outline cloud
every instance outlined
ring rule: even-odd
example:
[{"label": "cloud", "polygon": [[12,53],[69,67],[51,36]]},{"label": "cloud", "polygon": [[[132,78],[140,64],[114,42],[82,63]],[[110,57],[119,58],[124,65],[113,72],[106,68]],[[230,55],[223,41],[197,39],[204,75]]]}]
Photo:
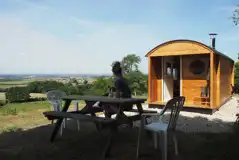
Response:
[{"label": "cloud", "polygon": [[37,4],[26,0],[13,0],[18,3],[26,6],[33,7],[36,9],[37,9],[48,11],[53,9],[49,7],[47,7],[49,6]]},{"label": "cloud", "polygon": [[76,23],[80,25],[83,25],[88,27],[92,27],[95,23],[92,21],[87,20],[83,20],[73,16],[71,16],[70,19],[71,21]]},{"label": "cloud", "polygon": [[86,24],[89,25],[94,24],[94,30],[83,34],[77,34],[69,40],[42,30],[35,29],[27,25],[28,23],[16,16],[0,15],[0,51],[2,60],[0,64],[0,72],[3,73],[110,73],[110,65],[112,61],[120,59],[127,54],[134,53],[142,57],[141,69],[145,72],[147,72],[147,60],[144,56],[149,50],[155,46],[158,40],[146,26],[136,25],[107,25],[91,22]]},{"label": "cloud", "polygon": [[225,12],[232,13],[234,11],[236,11],[234,10],[238,8],[238,6],[234,5],[226,5],[224,6],[218,6],[214,9],[216,9],[216,11]]}]

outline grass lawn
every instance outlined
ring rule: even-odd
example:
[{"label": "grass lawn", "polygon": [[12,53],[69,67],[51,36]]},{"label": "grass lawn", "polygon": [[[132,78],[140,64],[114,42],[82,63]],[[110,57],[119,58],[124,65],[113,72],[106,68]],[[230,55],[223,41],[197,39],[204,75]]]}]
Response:
[{"label": "grass lawn", "polygon": [[[49,121],[44,117],[42,113],[45,111],[47,111],[51,110],[51,105],[46,101],[41,101],[37,102],[21,103],[16,103],[8,104],[1,108],[0,109],[0,132],[3,132],[13,130],[18,128],[22,129],[34,126],[36,126],[44,124],[47,124],[51,121]],[[84,105],[84,103],[80,102],[79,105],[80,107]],[[75,106],[70,105],[70,109],[71,109]]]},{"label": "grass lawn", "polygon": [[[50,104],[46,101],[37,101],[39,102],[19,103],[14,103],[5,105],[4,107],[0,108],[0,132],[8,131],[13,130],[19,128],[26,128],[28,127],[51,123],[41,114],[45,111],[51,110],[51,108]],[[31,93],[31,97],[46,97],[46,95],[44,94]],[[5,99],[5,95],[4,93],[0,93],[0,100],[4,100]],[[80,100],[79,107],[80,107],[84,105],[85,104],[81,101]],[[139,98],[145,98],[145,96],[140,96],[142,97],[136,97]],[[73,109],[73,106],[69,107]]]}]

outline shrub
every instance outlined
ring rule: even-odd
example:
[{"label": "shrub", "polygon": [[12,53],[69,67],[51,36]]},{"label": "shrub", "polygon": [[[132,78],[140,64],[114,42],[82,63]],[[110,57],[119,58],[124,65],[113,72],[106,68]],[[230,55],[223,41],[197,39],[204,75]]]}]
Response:
[{"label": "shrub", "polygon": [[8,88],[0,88],[0,92],[7,92]]},{"label": "shrub", "polygon": [[29,91],[32,93],[44,93],[50,90],[57,89],[58,89],[64,86],[64,84],[60,82],[48,80],[46,81],[38,81],[30,82],[28,85]]},{"label": "shrub", "polygon": [[113,80],[110,76],[110,78],[105,78],[99,77],[101,78],[97,78],[97,80],[93,82],[93,83],[89,90],[90,94],[97,95],[102,95],[108,92],[108,86],[113,86]]},{"label": "shrub", "polygon": [[17,115],[17,111],[16,108],[5,108],[3,111],[3,115],[6,115],[4,116],[9,115]]},{"label": "shrub", "polygon": [[4,100],[0,100],[0,106],[4,106],[6,103],[6,101]]},{"label": "shrub", "polygon": [[28,101],[29,102],[42,101],[44,101],[48,99],[44,97],[36,97],[34,98],[29,98]]},{"label": "shrub", "polygon": [[64,92],[68,95],[74,95],[75,94],[79,95],[83,95],[83,91],[81,86],[79,85],[75,86],[71,85],[66,85],[62,86],[59,90],[60,90]]},{"label": "shrub", "polygon": [[17,102],[24,102],[28,101],[30,97],[30,93],[28,87],[13,87],[9,88],[5,95],[6,95],[6,99],[8,103]]}]

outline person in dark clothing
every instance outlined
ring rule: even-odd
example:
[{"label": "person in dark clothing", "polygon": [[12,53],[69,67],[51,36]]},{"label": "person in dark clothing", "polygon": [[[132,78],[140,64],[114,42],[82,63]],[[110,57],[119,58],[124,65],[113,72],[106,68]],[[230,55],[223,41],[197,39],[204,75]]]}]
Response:
[{"label": "person in dark clothing", "polygon": [[[113,97],[118,98],[131,98],[131,90],[128,83],[127,79],[123,77],[122,72],[122,70],[120,62],[115,62],[115,63],[112,68],[112,71],[115,78],[114,82],[114,86],[115,92],[113,92]],[[111,115],[116,114],[116,107],[118,106],[108,106],[106,107],[105,108],[105,114],[107,117],[111,117]],[[127,104],[123,106],[123,110],[126,111],[132,110],[133,106],[134,105],[129,104],[129,105]]]},{"label": "person in dark clothing", "polygon": [[128,81],[124,78],[122,74],[122,70],[120,62],[115,62],[115,63],[112,68],[112,71],[115,77],[114,88],[115,86],[116,92],[116,97],[119,98],[131,98],[131,91],[129,87]]}]

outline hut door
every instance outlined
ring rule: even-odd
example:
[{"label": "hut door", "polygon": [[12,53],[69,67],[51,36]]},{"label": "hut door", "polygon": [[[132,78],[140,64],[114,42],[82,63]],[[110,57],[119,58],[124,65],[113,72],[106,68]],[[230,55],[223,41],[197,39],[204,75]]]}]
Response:
[{"label": "hut door", "polygon": [[163,102],[167,102],[169,100],[173,98],[173,93],[174,89],[173,91],[174,86],[173,71],[174,60],[173,57],[169,56],[165,56],[167,57],[163,57],[163,99],[162,97],[163,101]]}]

